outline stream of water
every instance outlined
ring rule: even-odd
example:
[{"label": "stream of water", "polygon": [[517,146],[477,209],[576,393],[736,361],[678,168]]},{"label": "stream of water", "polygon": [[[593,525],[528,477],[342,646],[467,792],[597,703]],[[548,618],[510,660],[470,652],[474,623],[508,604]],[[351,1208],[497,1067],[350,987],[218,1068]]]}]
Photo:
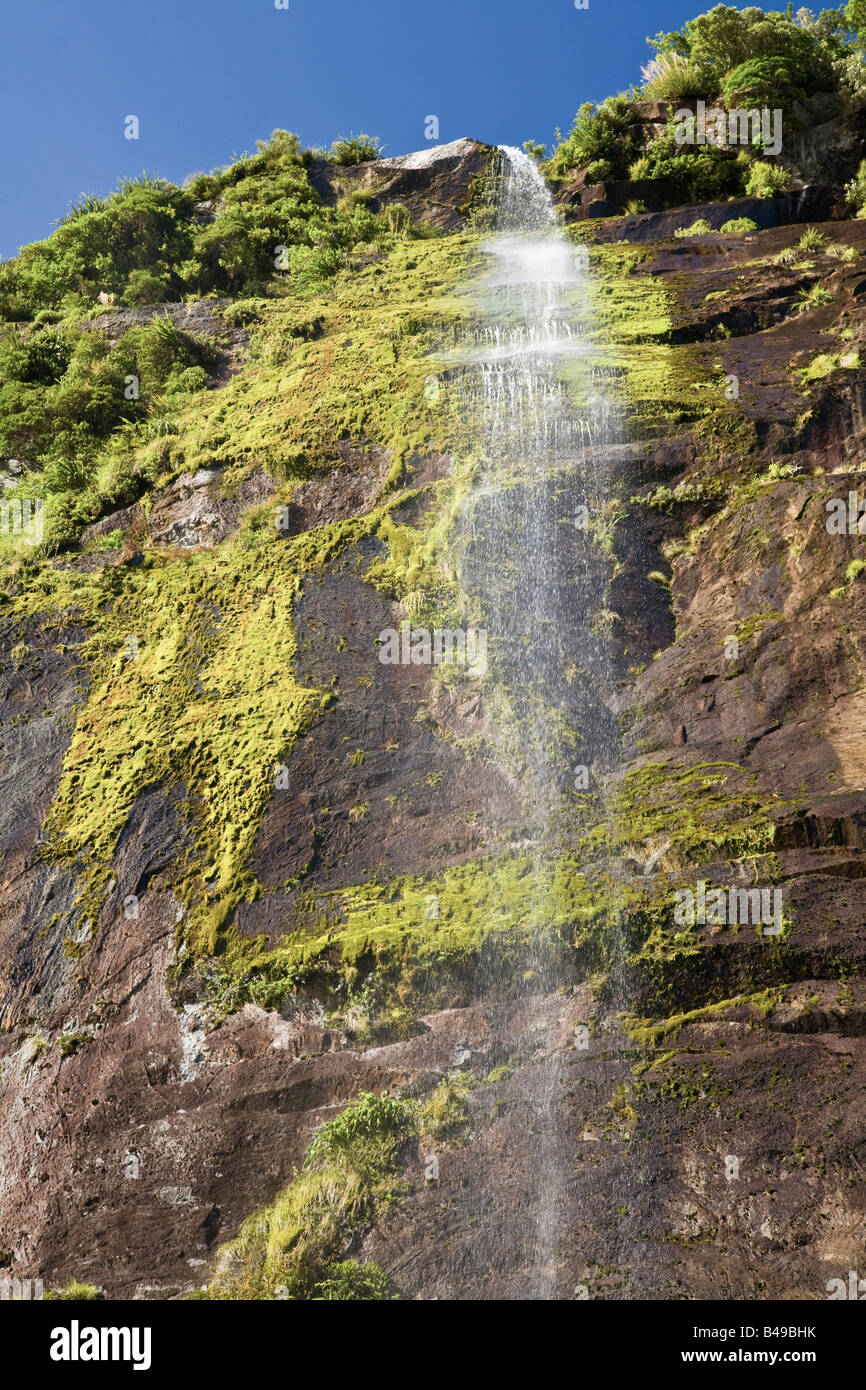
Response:
[{"label": "stream of water", "polygon": [[[603,612],[606,569],[590,531],[606,500],[606,479],[599,446],[610,436],[608,404],[596,389],[590,361],[591,302],[585,256],[558,228],[551,195],[534,162],[518,149],[503,147],[497,228],[486,246],[491,266],[478,291],[479,316],[474,349],[465,359],[464,390],[478,423],[482,462],[472,500],[474,538],[465,555],[462,578],[489,634],[490,676],[520,737],[512,756],[519,766],[525,819],[521,842],[540,871],[562,850],[562,830],[580,778],[591,792],[598,767],[610,764],[616,744],[616,724],[605,702],[611,686],[609,647],[597,618]],[[552,1048],[548,1065],[537,1067],[534,1131],[537,1135],[530,1223],[536,1250],[526,1259],[531,1271],[528,1298],[556,1298],[556,1268],[563,1216],[563,1173],[573,1157],[563,1153],[555,1116],[560,1073]],[[552,994],[562,982],[543,943],[547,926],[542,896],[534,923],[537,938],[520,973],[524,993]]]}]

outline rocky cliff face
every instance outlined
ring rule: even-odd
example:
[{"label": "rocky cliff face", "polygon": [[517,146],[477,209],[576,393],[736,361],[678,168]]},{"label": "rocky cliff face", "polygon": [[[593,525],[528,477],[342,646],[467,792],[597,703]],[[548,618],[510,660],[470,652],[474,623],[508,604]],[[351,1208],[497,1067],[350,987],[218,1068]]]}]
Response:
[{"label": "rocky cliff face", "polygon": [[[117,1296],[167,1297],[211,1284],[243,1222],[291,1187],[315,1131],[366,1092],[418,1102],[361,1206],[329,1238],[332,1259],[376,1263],[402,1298],[822,1298],[828,1281],[866,1262],[862,1088],[866,1078],[863,895],[866,841],[862,539],[857,523],[864,421],[864,222],[823,222],[799,252],[802,207],[778,205],[765,231],[673,238],[694,210],[581,223],[595,291],[594,362],[620,435],[599,451],[614,497],[566,559],[592,582],[572,614],[574,633],[602,634],[614,676],[598,697],[620,733],[617,766],[594,768],[595,793],[563,827],[549,939],[538,944],[526,846],[525,728],[483,677],[442,683],[429,667],[377,661],[377,635],[428,612],[470,617],[474,530],[464,511],[470,450],[449,348],[473,323],[468,284],[481,266],[493,151],[463,140],[436,155],[310,173],[322,196],[346,196],[346,180],[450,233],[367,259],[324,297],[246,301],[240,313],[211,300],[184,331],[223,334],[210,385],[170,439],[159,484],[86,530],[77,545],[8,570],[0,614],[0,847],[0,1095],[0,1251],[15,1275],[90,1282]],[[780,891],[781,928],[676,919],[677,891]],[[577,501],[566,480],[544,480],[567,516]],[[845,505],[843,532],[827,530],[835,498]]]}]

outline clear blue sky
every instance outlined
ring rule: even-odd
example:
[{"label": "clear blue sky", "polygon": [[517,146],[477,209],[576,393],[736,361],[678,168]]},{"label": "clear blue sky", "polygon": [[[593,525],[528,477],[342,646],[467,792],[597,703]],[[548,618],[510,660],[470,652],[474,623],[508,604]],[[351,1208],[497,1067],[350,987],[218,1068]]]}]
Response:
[{"label": "clear blue sky", "polygon": [[[550,144],[556,125],[566,131],[581,100],[597,100],[638,80],[640,65],[652,55],[644,38],[709,8],[713,0],[690,4],[687,0],[589,0],[589,10],[576,11],[573,0],[289,0],[289,10],[277,10],[271,0],[31,0],[5,6],[0,81],[3,138],[0,258],[14,255],[21,244],[45,236],[81,192],[108,193],[120,176],[148,171],[178,182],[190,173],[225,163],[279,126],[297,132],[306,146],[330,143],[338,134],[363,131],[381,137],[390,156],[424,147],[424,117],[438,115],[441,143],[466,135],[495,143],[521,143],[530,137]],[[127,114],[140,117],[140,140],[125,140],[122,125]]]}]

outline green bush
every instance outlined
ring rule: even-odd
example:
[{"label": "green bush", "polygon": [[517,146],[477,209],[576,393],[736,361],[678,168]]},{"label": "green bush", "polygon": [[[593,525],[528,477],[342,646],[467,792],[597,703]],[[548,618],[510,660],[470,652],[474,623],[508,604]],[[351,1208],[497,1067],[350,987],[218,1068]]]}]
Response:
[{"label": "green bush", "polygon": [[333,1164],[339,1166],[347,1164],[360,1172],[389,1165],[403,1140],[413,1107],[404,1101],[362,1092],[357,1099],[338,1115],[318,1129],[308,1151],[305,1166],[310,1171]]},{"label": "green bush", "polygon": [[856,175],[845,187],[846,200],[849,208],[859,215],[860,210],[866,207],[866,158],[860,162]]},{"label": "green bush", "polygon": [[[210,294],[261,294],[276,286],[280,272],[294,276],[299,286],[314,289],[341,268],[354,246],[387,240],[389,226],[358,200],[337,209],[326,207],[308,179],[307,162],[296,136],[278,129],[250,155],[245,155],[225,169],[194,176],[183,190],[148,176],[122,182],[118,191],[106,199],[84,197],[48,239],[23,248],[18,258],[0,265],[0,318],[18,321],[96,307],[101,293],[133,307]],[[363,135],[336,142],[329,155],[342,165],[378,157],[378,143]],[[195,208],[200,200],[213,204],[214,217],[205,221]]]},{"label": "green bush", "polygon": [[95,304],[100,291],[122,297],[135,270],[157,276],[178,299],[185,288],[176,268],[190,255],[193,246],[192,203],[189,195],[159,180],[144,179],[123,182],[119,192],[107,200],[85,199],[62,221],[50,239],[24,247],[17,259],[6,264],[0,282],[0,314],[7,318],[31,317],[41,309],[61,309]]},{"label": "green bush", "polygon": [[791,183],[792,173],[781,165],[775,165],[763,160],[755,160],[749,167],[746,183],[746,192],[748,196],[764,198],[775,197]]},{"label": "green bush", "polygon": [[72,1281],[60,1289],[49,1289],[44,1292],[43,1297],[44,1301],[100,1301],[104,1298],[101,1290],[96,1286],[80,1282]]},{"label": "green bush", "polygon": [[399,1297],[392,1292],[388,1278],[384,1271],[374,1262],[359,1263],[351,1259],[333,1264],[329,1267],[326,1275],[315,1287],[312,1293],[312,1301],[390,1301]]},{"label": "green bush", "polygon": [[469,1121],[470,1116],[467,1098],[476,1083],[474,1076],[464,1073],[458,1073],[447,1077],[438,1085],[419,1108],[417,1118],[419,1131],[432,1144],[459,1140]]},{"label": "green bush", "polygon": [[599,184],[613,177],[613,165],[607,160],[599,159],[591,162],[586,168],[585,175],[586,183],[589,185]]},{"label": "green bush", "polygon": [[827,240],[826,236],[820,232],[816,227],[808,226],[802,234],[797,243],[797,250],[806,253],[811,253],[823,250]]},{"label": "green bush", "polygon": [[674,126],[671,122],[648,152],[651,178],[671,180],[682,200],[697,203],[719,200],[742,192],[742,164],[725,157],[715,145],[693,146],[677,145]]},{"label": "green bush", "polygon": [[352,134],[348,137],[339,137],[328,150],[326,157],[329,161],[340,165],[349,166],[380,159],[382,155],[380,140],[362,133],[357,136]]},{"label": "green bush", "polygon": [[159,275],[147,269],[138,268],[130,272],[122,298],[124,303],[133,307],[159,304],[166,301],[170,294],[170,280],[168,275]]},{"label": "green bush", "polygon": [[715,232],[710,223],[705,218],[698,218],[688,227],[679,228],[674,231],[674,236],[678,238],[685,238],[700,235],[705,235]]},{"label": "green bush", "polygon": [[831,90],[834,85],[834,60],[843,48],[845,23],[839,11],[829,11],[830,21],[822,26],[798,23],[791,13],[765,12],[753,5],[742,9],[721,4],[685,23],[681,30],[659,35],[650,41],[660,54],[676,53],[687,59],[697,73],[703,95],[712,96],[721,92],[726,78],[747,64],[766,59],[788,74],[796,73],[798,82],[808,92]]},{"label": "green bush", "polygon": [[[866,103],[866,81],[863,64],[850,35],[851,24],[841,10],[825,10],[816,18],[807,10],[766,13],[753,5],[741,9],[720,4],[670,33],[661,33],[649,41],[657,54],[642,69],[642,96],[676,103],[695,96],[730,106],[781,108],[790,112],[792,104],[816,92],[842,92],[854,105]],[[592,102],[582,105],[566,140],[557,133],[558,145],[546,168],[552,178],[563,179],[569,171],[603,159],[611,165],[610,177],[621,178],[637,162],[641,177],[673,180],[679,201],[701,201],[734,196],[743,191],[743,161],[725,158],[715,146],[687,148],[675,144],[672,126],[645,150],[640,149],[637,123],[629,123],[627,103],[620,96],[595,107]],[[760,187],[776,190],[773,174]],[[866,206],[866,193],[855,206]]]},{"label": "green bush", "polygon": [[290,1298],[294,1300],[389,1299],[386,1276],[374,1266],[356,1264],[341,1258],[348,1244],[367,1229],[381,1207],[393,1199],[398,1191],[399,1153],[407,1139],[415,1135],[413,1103],[364,1092],[345,1109],[318,1129],[308,1150],[304,1167],[271,1205],[247,1218],[237,1238],[225,1247],[208,1296],[218,1299]]},{"label": "green bush", "polygon": [[[67,519],[91,520],[99,510],[98,496],[89,490],[104,459],[106,442],[113,431],[143,423],[156,405],[163,411],[174,397],[205,388],[214,358],[212,348],[178,331],[170,319],[158,319],[148,325],[131,329],[113,348],[104,332],[67,328],[62,334],[51,328],[20,331],[7,326],[0,339],[0,455],[25,459],[34,469],[27,486],[36,496],[64,496]],[[126,389],[131,377],[139,380],[139,399],[127,399]],[[133,500],[136,489],[128,496],[128,482],[120,485],[126,500]]]},{"label": "green bush", "polygon": [[665,100],[674,102],[706,94],[703,76],[694,64],[686,57],[674,51],[661,52],[641,69],[643,79],[642,96],[651,100]]},{"label": "green bush", "polygon": [[793,101],[804,101],[807,95],[794,76],[795,70],[791,59],[779,56],[752,57],[728,73],[723,81],[722,92],[727,107],[761,107],[789,109]]},{"label": "green bush", "polygon": [[757,225],[751,218],[744,217],[729,220],[721,226],[720,230],[722,234],[742,234],[757,231]]},{"label": "green bush", "polygon": [[68,340],[60,333],[45,329],[25,339],[13,329],[7,329],[5,336],[5,354],[0,360],[0,371],[11,380],[24,384],[52,385],[62,377],[69,364],[71,356],[71,346]]},{"label": "green bush", "polygon": [[802,290],[795,301],[793,307],[793,312],[797,314],[810,311],[815,308],[823,307],[833,302],[833,295],[827,288],[821,285],[815,285],[808,289]]},{"label": "green bush", "polygon": [[567,139],[561,142],[545,168],[551,178],[561,180],[571,171],[603,161],[609,168],[603,177],[624,178],[638,151],[636,130],[629,120],[630,110],[628,101],[623,97],[607,98],[599,107],[588,101],[581,105]]},{"label": "green bush", "polygon": [[826,254],[835,259],[845,262],[852,262],[858,259],[859,253],[856,248],[850,245],[838,244],[834,244],[826,247]]}]

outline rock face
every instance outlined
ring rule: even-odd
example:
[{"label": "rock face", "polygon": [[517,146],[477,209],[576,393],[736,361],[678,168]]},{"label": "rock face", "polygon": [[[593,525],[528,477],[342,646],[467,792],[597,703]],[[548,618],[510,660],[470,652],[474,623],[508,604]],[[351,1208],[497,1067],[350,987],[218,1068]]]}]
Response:
[{"label": "rock face", "polygon": [[[598,456],[617,479],[619,507],[592,581],[604,589],[604,632],[619,679],[605,697],[622,733],[622,765],[607,787],[622,914],[589,931],[581,906],[552,963],[491,933],[458,952],[443,920],[440,950],[417,960],[371,933],[344,974],[312,962],[280,996],[227,997],[219,953],[190,965],[182,929],[198,904],[184,890],[184,873],[198,853],[191,758],[142,783],[122,826],[91,930],[80,908],[87,861],[53,851],[51,813],[97,669],[81,611],[14,607],[27,573],[12,577],[0,615],[0,1105],[0,1253],[14,1275],[92,1282],[116,1297],[168,1297],[210,1282],[218,1246],[292,1180],[315,1129],[364,1091],[423,1097],[448,1076],[466,1081],[466,1111],[435,1146],[439,1176],[430,1178],[429,1144],[406,1145],[401,1198],[344,1252],[380,1264],[402,1298],[824,1298],[827,1281],[866,1264],[866,1156],[860,1096],[866,1083],[864,641],[866,606],[859,530],[830,533],[828,505],[863,491],[866,223],[822,224],[825,246],[791,267],[774,260],[800,236],[800,208],[780,198],[756,235],[673,240],[671,214],[619,219],[597,228],[601,322],[625,285],[627,329],[653,309],[622,372],[658,371],[647,390],[662,414],[633,414],[632,435]],[[344,889],[398,906],[407,878],[465,871],[488,855],[518,854],[526,826],[520,775],[495,739],[506,718],[489,689],[435,685],[426,667],[385,665],[371,657],[369,634],[400,625],[408,612],[385,577],[387,527],[359,528],[400,487],[392,535],[409,552],[453,477],[455,459],[416,433],[402,460],[364,427],[331,440],[329,464],[280,492],[266,449],[240,482],[208,459],[86,530],[77,549],[49,561],[69,581],[96,574],[107,604],[140,565],[217,563],[255,508],[286,507],[285,545],[308,543],[318,559],[295,585],[293,671],[302,689],[327,693],[288,752],[273,735],[273,760],[289,773],[288,790],[268,796],[244,865],[249,887],[236,909],[239,936],[271,950]],[[323,194],[360,186],[445,230],[461,226],[492,150],[465,139],[423,154],[312,175]],[[674,892],[705,887],[781,890],[786,928],[778,937],[726,922],[699,922],[683,937],[669,929]],[[276,432],[298,401],[300,333],[294,327],[271,423]],[[354,342],[340,317],[323,331],[330,367]],[[201,598],[215,630],[225,621],[214,570]],[[171,665],[162,645],[155,659],[154,710]],[[403,331],[389,320],[379,348],[389,362]],[[795,300],[819,283],[832,294],[794,313]],[[109,684],[99,706],[110,720],[123,689]],[[274,604],[289,581],[277,570],[263,601]],[[213,311],[182,306],[186,332]],[[827,255],[829,240],[855,248],[853,262]],[[473,537],[458,536],[470,579]],[[214,673],[195,668],[192,700]],[[223,716],[193,703],[199,723]],[[114,775],[137,753],[124,745]],[[275,618],[267,640],[287,640]],[[235,795],[217,779],[211,797]]]},{"label": "rock face", "polygon": [[493,147],[471,139],[463,138],[411,154],[344,168],[321,162],[310,170],[312,185],[329,201],[335,200],[344,191],[361,190],[371,195],[370,206],[375,212],[396,202],[407,208],[413,219],[451,232],[463,224],[472,202],[475,182],[483,177],[495,152]]}]

